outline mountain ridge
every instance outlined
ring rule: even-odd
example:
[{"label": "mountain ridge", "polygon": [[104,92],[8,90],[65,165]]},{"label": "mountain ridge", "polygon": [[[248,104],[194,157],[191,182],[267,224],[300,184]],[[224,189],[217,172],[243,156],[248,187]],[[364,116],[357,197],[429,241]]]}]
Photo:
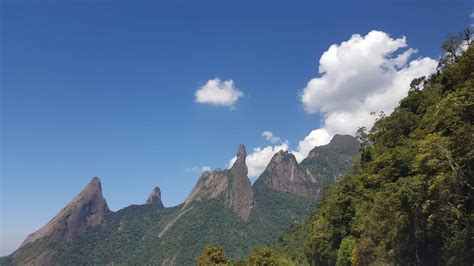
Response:
[{"label": "mountain ridge", "polygon": [[[264,243],[268,244],[285,228],[309,215],[319,194],[320,184],[317,176],[313,177],[311,171],[297,163],[294,155],[286,151],[281,151],[274,155],[265,172],[251,185],[248,175],[245,145],[239,145],[235,162],[229,169],[209,171],[203,173],[184,202],[176,207],[163,207],[159,186],[154,188],[143,205],[132,205],[116,212],[112,212],[107,208],[103,213],[101,223],[74,237],[71,242],[56,242],[49,251],[48,257],[41,260],[31,260],[31,257],[42,257],[37,253],[29,253],[29,249],[19,248],[12,256],[14,262],[32,261],[39,266],[53,261],[65,264],[81,261],[85,264],[94,263],[126,262],[131,263],[138,261],[145,263],[154,262],[174,262],[178,265],[192,263],[195,255],[207,241],[218,241],[232,252],[232,258],[238,258],[246,254],[251,248]],[[206,230],[198,234],[201,239],[197,242],[191,238],[187,240],[175,237],[184,234],[195,234],[201,230]],[[144,250],[129,258],[120,255],[120,250],[132,250]],[[94,177],[90,184],[99,192],[102,199],[100,179]],[[41,250],[42,238],[37,238],[35,242],[31,242],[28,246]],[[102,253],[95,251],[85,251],[88,247],[97,250],[108,250],[109,258],[104,258]],[[223,242],[215,237],[228,233],[230,231],[235,233]],[[152,245],[161,249],[158,255],[149,252]],[[266,177],[272,181],[266,185],[258,187]],[[87,254],[83,257],[79,258],[77,254]],[[124,243],[123,237],[130,239]]]}]

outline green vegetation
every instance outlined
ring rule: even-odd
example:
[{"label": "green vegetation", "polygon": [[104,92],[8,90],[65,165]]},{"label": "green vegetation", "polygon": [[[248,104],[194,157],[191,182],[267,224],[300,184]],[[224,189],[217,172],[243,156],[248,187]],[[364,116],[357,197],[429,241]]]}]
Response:
[{"label": "green vegetation", "polygon": [[253,265],[262,266],[277,266],[290,265],[294,265],[290,260],[282,256],[270,248],[263,246],[265,247],[260,247],[253,250],[248,260],[249,264]]},{"label": "green vegetation", "polygon": [[292,194],[263,189],[256,193],[256,205],[252,211],[249,221],[245,222],[236,216],[233,211],[225,207],[222,199],[211,199],[193,203],[192,208],[176,221],[174,225],[160,237],[160,233],[166,225],[175,218],[182,206],[170,208],[155,208],[149,205],[133,205],[110,215],[106,218],[106,222],[95,229],[79,237],[74,241],[58,248],[53,261],[61,265],[82,264],[86,265],[95,264],[160,264],[166,260],[171,260],[178,265],[191,265],[195,263],[203,248],[210,244],[222,246],[233,261],[245,257],[255,247],[271,244],[290,226],[296,222],[309,218],[314,205],[314,199],[300,197]]},{"label": "green vegetation", "polygon": [[352,265],[352,260],[354,252],[355,240],[350,237],[347,237],[342,240],[337,253],[337,258],[336,265],[339,266],[343,266]]},{"label": "green vegetation", "polygon": [[[195,201],[184,210],[182,205],[171,208],[147,205],[134,205],[108,215],[103,224],[80,236],[70,243],[53,248],[53,263],[62,265],[81,264],[87,265],[120,264],[152,264],[173,263],[177,265],[192,265],[208,244],[217,245],[225,250],[230,260],[237,261],[244,258],[256,247],[273,244],[290,226],[299,227],[302,222],[310,217],[317,199],[313,197],[304,197],[289,193],[279,192],[267,187],[261,182],[255,182],[253,188],[255,195],[255,201],[248,221],[243,221],[230,209],[225,206],[223,197]],[[339,175],[342,168],[347,169],[352,161],[345,158],[344,163],[336,162],[339,151],[333,151],[329,148],[322,148],[325,152],[314,157],[313,160],[331,162],[331,168],[326,168],[324,173],[317,174],[323,179],[334,181],[333,177]],[[282,256],[284,249],[272,248],[270,253],[256,253],[264,262],[266,255],[272,254],[268,259],[288,263],[294,258]],[[223,171],[229,178],[231,187],[233,175],[228,169]],[[250,261],[244,260],[242,265],[249,265]],[[310,167],[312,163],[308,161],[305,166]],[[323,156],[328,156],[329,160],[323,160]]]},{"label": "green vegetation", "polygon": [[[473,174],[474,152],[474,48],[469,39],[470,33],[460,35],[453,41],[452,36],[443,46],[449,54],[440,61],[439,72],[427,78],[413,80],[409,94],[390,116],[381,116],[369,132],[364,129],[359,130],[358,135],[363,146],[359,158],[351,171],[337,184],[327,189],[322,199],[317,205],[317,211],[307,223],[284,235],[275,246],[293,258],[314,265],[468,265],[474,265],[474,214],[473,210],[474,188]],[[465,52],[460,54],[462,40],[469,43]],[[294,248],[299,242],[304,248]]]},{"label": "green vegetation", "polygon": [[179,209],[178,207],[166,209],[156,208],[149,205],[132,205],[108,216],[104,224],[81,236],[71,243],[60,248],[57,253],[54,261],[61,265],[82,264],[103,264],[117,262],[128,262],[133,258],[137,258],[133,255],[138,254],[145,256],[139,247],[142,240],[145,235],[155,232],[161,229],[168,220],[170,220]]},{"label": "green vegetation", "polygon": [[227,265],[230,263],[229,259],[224,252],[224,251],[221,247],[213,245],[207,245],[203,250],[202,254],[198,257],[197,261],[197,265],[200,266],[225,265]]}]

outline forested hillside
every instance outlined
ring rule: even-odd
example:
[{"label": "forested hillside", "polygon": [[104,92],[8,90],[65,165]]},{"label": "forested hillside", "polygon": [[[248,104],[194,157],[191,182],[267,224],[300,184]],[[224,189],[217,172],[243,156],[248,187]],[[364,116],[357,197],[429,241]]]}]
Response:
[{"label": "forested hillside", "polygon": [[[473,167],[474,163],[474,49],[470,39],[471,32],[467,31],[457,36],[451,36],[442,46],[448,54],[440,61],[438,73],[412,81],[409,94],[390,116],[381,115],[371,130],[361,128],[357,135],[362,144],[360,155],[352,170],[335,185],[328,189],[317,206],[313,217],[306,223],[284,234],[266,258],[278,264],[282,257],[293,260],[296,264],[330,265],[474,265],[473,207],[474,193]],[[249,261],[255,258],[256,254],[251,254]]]}]

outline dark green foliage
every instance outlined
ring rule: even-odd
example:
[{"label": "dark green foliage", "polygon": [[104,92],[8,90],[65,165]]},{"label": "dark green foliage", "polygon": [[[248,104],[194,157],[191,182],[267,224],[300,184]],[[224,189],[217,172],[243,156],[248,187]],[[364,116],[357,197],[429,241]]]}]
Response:
[{"label": "dark green foliage", "polygon": [[400,102],[400,106],[389,116],[379,118],[370,132],[361,130],[357,133],[362,141],[361,157],[350,172],[336,185],[326,190],[322,200],[318,203],[316,212],[309,222],[309,229],[300,229],[293,232],[294,237],[284,236],[290,241],[282,242],[282,250],[288,253],[288,247],[302,242],[301,237],[307,231],[306,248],[301,249],[292,258],[306,257],[311,264],[320,265],[368,265],[372,264],[411,265],[474,265],[474,216],[473,212],[474,188],[473,172],[474,160],[474,49],[472,45],[462,54],[456,54],[454,59],[444,66],[443,71],[427,79],[422,90],[418,89],[421,80],[417,80],[412,84],[415,88]]},{"label": "dark green foliage", "polygon": [[[277,234],[273,232],[278,231],[284,228],[287,229],[291,225],[295,223],[309,218],[314,209],[315,199],[300,196],[290,193],[279,192],[263,186],[254,186],[255,192],[255,207],[251,218],[251,222],[260,224],[265,229],[266,233],[273,235],[275,240],[279,236],[281,232]],[[267,221],[273,221],[270,223]]]},{"label": "dark green foliage", "polygon": [[200,266],[205,266],[222,265],[226,265],[230,262],[224,251],[221,247],[213,245],[207,245],[203,250],[202,254],[198,257],[197,261],[197,265]]},{"label": "dark green foliage", "polygon": [[175,218],[182,206],[171,208],[154,208],[148,205],[137,205],[128,207],[115,213],[111,213],[104,224],[78,238],[70,244],[63,246],[57,250],[54,262],[63,265],[78,264],[160,264],[165,260],[172,260],[178,265],[193,265],[205,245],[212,244],[221,245],[233,261],[248,255],[253,248],[262,245],[267,245],[275,241],[282,232],[294,223],[308,218],[312,211],[314,204],[314,199],[301,197],[288,193],[283,193],[271,190],[259,190],[256,194],[256,203],[249,221],[245,222],[239,218],[229,209],[223,206],[223,199],[211,199],[194,203],[191,209],[187,212],[161,237],[159,235],[165,225]]},{"label": "dark green foliage", "polygon": [[355,240],[349,237],[342,240],[337,253],[337,258],[336,265],[339,266],[348,266],[352,265],[352,255],[354,250],[355,244]]},{"label": "dark green foliage", "polygon": [[145,235],[157,233],[175,214],[179,210],[179,206],[167,209],[155,208],[149,205],[132,205],[108,216],[104,224],[81,236],[71,243],[59,249],[57,253],[54,261],[62,265],[81,264],[103,264],[115,262],[120,262],[124,263],[129,262],[143,263],[148,262],[147,258],[152,255],[154,248],[151,249],[152,251],[142,249],[141,244]]},{"label": "dark green foliage", "polygon": [[309,243],[308,238],[311,227],[311,222],[304,222],[302,223],[296,224],[279,237],[278,241],[274,244],[273,248],[281,254],[285,254],[291,261],[298,265],[309,265],[309,261],[305,255],[308,251],[308,245]]},{"label": "dark green foliage", "polygon": [[275,266],[294,265],[290,260],[277,253],[276,251],[268,247],[264,246],[257,248],[253,250],[248,260],[248,264],[250,265],[261,266]]}]

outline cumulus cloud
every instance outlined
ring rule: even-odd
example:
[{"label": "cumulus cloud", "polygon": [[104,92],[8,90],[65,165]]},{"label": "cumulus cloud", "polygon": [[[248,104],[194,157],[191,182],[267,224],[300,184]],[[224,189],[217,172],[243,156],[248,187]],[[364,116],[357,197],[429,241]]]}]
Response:
[{"label": "cumulus cloud", "polygon": [[274,135],[271,131],[265,131],[263,132],[262,132],[261,136],[265,138],[268,141],[272,143],[282,142],[281,141],[281,139],[279,137],[275,136]]},{"label": "cumulus cloud", "polygon": [[198,89],[195,93],[195,102],[205,104],[209,104],[217,106],[222,106],[229,107],[233,108],[235,103],[237,102],[239,98],[244,96],[244,93],[235,87],[233,80],[222,81],[218,78],[210,80],[203,86]]},{"label": "cumulus cloud", "polygon": [[386,114],[390,114],[398,104],[401,99],[407,95],[411,80],[417,77],[429,75],[436,71],[437,61],[427,57],[409,60],[418,51],[414,49],[401,50],[407,47],[406,37],[393,39],[386,33],[379,31],[371,31],[365,37],[355,33],[348,41],[332,45],[322,55],[319,62],[319,76],[310,80],[300,95],[300,99],[308,113],[321,113],[323,117],[323,127],[312,131],[305,139],[299,142],[298,148],[294,153],[299,160],[303,159],[314,146],[327,144],[335,134],[349,134],[354,135],[357,128],[364,126],[371,129],[376,118],[372,113],[378,113],[382,111]]},{"label": "cumulus cloud", "polygon": [[[347,134],[354,135],[359,127],[371,128],[377,116],[373,114],[382,112],[389,115],[398,104],[401,99],[407,95],[411,80],[421,76],[428,76],[436,71],[437,61],[427,57],[410,60],[418,51],[414,49],[407,49],[406,37],[393,39],[386,33],[379,31],[372,31],[364,36],[358,34],[352,35],[350,39],[339,44],[333,44],[322,55],[319,62],[319,76],[311,79],[301,93],[300,98],[306,111],[311,114],[318,113],[323,116],[322,127],[311,131],[303,140],[299,141],[297,148],[291,151],[300,163],[314,147],[328,144],[335,134]],[[274,154],[280,150],[289,150],[288,142],[286,141],[280,145],[255,148],[247,157],[247,165],[249,169],[249,177],[254,178],[261,174]],[[269,131],[265,131],[261,135],[270,141],[276,136]],[[234,163],[235,157],[230,161],[229,168]]]},{"label": "cumulus cloud", "polygon": [[298,162],[301,162],[309,153],[314,147],[324,145],[330,142],[330,141],[332,137],[326,130],[322,129],[316,129],[312,131],[311,131],[309,135],[299,142],[297,149],[293,151],[291,151],[295,156]]}]

